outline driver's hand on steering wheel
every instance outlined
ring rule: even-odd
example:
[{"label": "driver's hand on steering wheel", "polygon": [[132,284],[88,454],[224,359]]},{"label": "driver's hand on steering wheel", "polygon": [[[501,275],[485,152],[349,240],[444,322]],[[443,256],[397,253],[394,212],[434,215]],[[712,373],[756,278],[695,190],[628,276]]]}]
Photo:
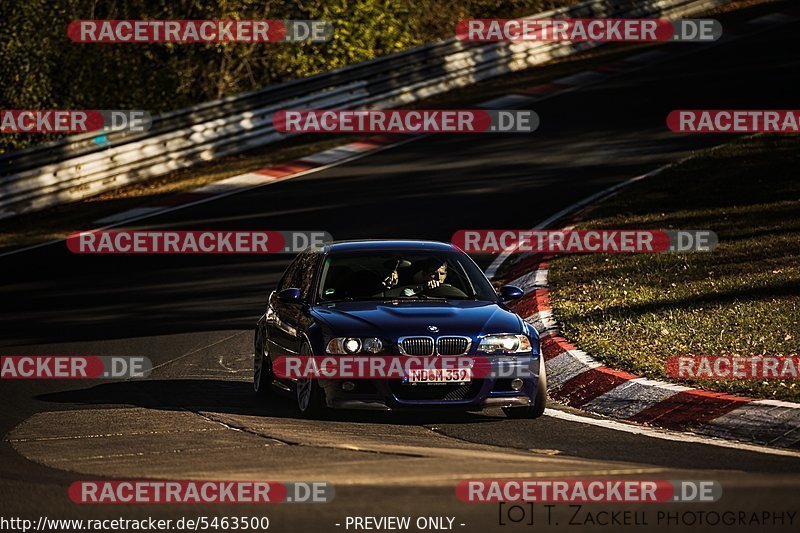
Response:
[{"label": "driver's hand on steering wheel", "polygon": [[432,289],[438,287],[443,284],[440,281],[436,280],[429,280],[426,284],[427,289]]}]

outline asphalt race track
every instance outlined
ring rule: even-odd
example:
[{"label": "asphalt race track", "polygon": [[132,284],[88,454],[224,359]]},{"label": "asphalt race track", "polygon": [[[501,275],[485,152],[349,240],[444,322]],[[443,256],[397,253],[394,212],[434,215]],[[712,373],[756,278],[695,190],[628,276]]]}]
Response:
[{"label": "asphalt race track", "polygon": [[[52,517],[267,515],[274,530],[344,531],[345,517],[355,515],[455,516],[456,531],[484,531],[498,528],[498,504],[468,504],[456,500],[454,486],[459,479],[476,478],[633,475],[661,479],[712,479],[722,482],[723,498],[718,504],[669,504],[647,507],[648,526],[636,530],[677,530],[688,526],[656,522],[656,510],[793,512],[800,500],[800,457],[656,438],[552,416],[533,421],[506,419],[499,410],[460,416],[444,414],[338,413],[328,421],[301,420],[290,400],[259,402],[252,392],[252,329],[290,256],[83,256],[71,254],[62,243],[0,258],[4,283],[0,290],[3,353],[148,356],[156,367],[149,380],[129,382],[5,381],[0,388],[3,475],[0,482],[3,516],[39,516],[45,508]],[[413,238],[448,241],[456,230],[474,228],[528,228],[571,204],[609,186],[725,140],[718,135],[684,136],[668,132],[664,118],[672,109],[795,108],[800,88],[799,21],[747,37],[701,48],[690,54],[544,101],[534,107],[541,119],[539,131],[529,135],[433,136],[306,176],[141,221],[146,228],[328,230],[336,239]],[[327,504],[221,507],[183,506],[77,506],[68,499],[66,489],[75,479],[150,478],[172,479],[258,479],[328,481],[336,485],[336,500]],[[548,528],[545,508],[534,506],[535,528],[566,530],[574,509],[558,504]],[[531,531],[532,527],[514,523],[504,529]],[[553,404],[551,409],[596,418]],[[638,509],[610,504],[602,509]],[[720,530],[723,526],[694,527],[699,530]],[[763,531],[789,529],[776,524]]]}]

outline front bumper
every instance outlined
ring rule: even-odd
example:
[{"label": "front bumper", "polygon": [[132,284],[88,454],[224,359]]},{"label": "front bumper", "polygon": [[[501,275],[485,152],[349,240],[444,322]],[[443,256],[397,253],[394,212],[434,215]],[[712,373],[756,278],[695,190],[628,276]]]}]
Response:
[{"label": "front bumper", "polygon": [[[336,409],[371,410],[388,411],[406,409],[418,409],[420,406],[410,407],[405,405],[401,406],[390,407],[387,402],[378,400],[337,399],[332,401],[328,402],[328,407]],[[493,407],[528,407],[533,405],[533,401],[528,396],[512,396],[503,398],[488,398],[477,408],[481,409]],[[451,409],[459,407],[449,404],[440,403],[432,405],[435,409],[439,407]],[[463,410],[473,410],[473,408],[469,407]]]},{"label": "front bumper", "polygon": [[511,379],[476,379],[467,385],[418,384],[414,385],[403,384],[396,380],[355,380],[356,389],[346,392],[341,386],[347,380],[325,380],[319,383],[324,388],[327,406],[336,409],[395,410],[441,408],[445,409],[478,410],[490,407],[525,407],[534,405],[539,380],[535,378],[524,378],[521,390],[514,390],[509,386]]}]

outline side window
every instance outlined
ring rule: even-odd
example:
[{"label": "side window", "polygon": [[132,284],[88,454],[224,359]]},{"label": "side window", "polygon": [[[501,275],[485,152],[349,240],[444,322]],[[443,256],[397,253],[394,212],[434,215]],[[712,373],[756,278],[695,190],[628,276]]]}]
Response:
[{"label": "side window", "polygon": [[310,293],[313,284],[318,254],[316,251],[306,251],[298,259],[298,267],[295,279],[296,287],[300,288],[303,299],[307,299]]},{"label": "side window", "polygon": [[293,261],[287,269],[278,285],[278,291],[298,286],[294,284],[294,281],[297,277],[297,272],[300,264],[299,257]]},{"label": "side window", "polygon": [[301,294],[304,300],[308,297],[314,280],[315,269],[318,256],[317,251],[307,251],[298,256],[289,267],[285,273],[279,285],[278,291],[292,287],[301,289]]}]

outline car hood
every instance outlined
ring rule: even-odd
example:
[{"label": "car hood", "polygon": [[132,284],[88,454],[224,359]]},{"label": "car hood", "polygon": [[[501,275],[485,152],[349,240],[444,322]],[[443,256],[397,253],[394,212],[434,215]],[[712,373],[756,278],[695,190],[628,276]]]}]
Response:
[{"label": "car hood", "polygon": [[[403,336],[431,336],[460,335],[474,337],[491,333],[524,333],[524,324],[518,316],[501,305],[491,302],[455,300],[445,302],[414,301],[410,302],[345,302],[316,306],[313,310],[314,315],[329,328],[331,336],[373,336],[394,340]],[[429,326],[435,326],[439,331],[431,332]]]}]

